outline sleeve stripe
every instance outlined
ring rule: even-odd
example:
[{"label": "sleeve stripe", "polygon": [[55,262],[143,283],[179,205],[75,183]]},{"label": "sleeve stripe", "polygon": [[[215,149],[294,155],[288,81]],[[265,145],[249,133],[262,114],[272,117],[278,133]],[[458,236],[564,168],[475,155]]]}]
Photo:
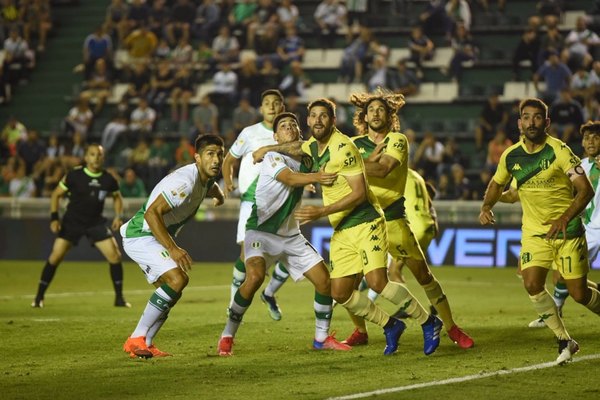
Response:
[{"label": "sleeve stripe", "polygon": [[171,208],[175,208],[174,204],[173,204],[169,198],[169,197],[164,191],[162,192],[161,193],[167,202],[170,206]]},{"label": "sleeve stripe", "polygon": [[229,152],[233,157],[237,159],[241,158],[241,156],[236,154],[234,151],[233,152],[231,148],[229,151]]},{"label": "sleeve stripe", "polygon": [[66,191],[70,190],[69,189],[63,181],[62,180],[59,182],[59,186]]}]

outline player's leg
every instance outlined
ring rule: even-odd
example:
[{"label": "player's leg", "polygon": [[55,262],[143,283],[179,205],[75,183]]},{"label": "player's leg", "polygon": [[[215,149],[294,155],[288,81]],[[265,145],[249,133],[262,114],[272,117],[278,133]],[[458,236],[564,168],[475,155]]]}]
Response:
[{"label": "player's leg", "polygon": [[589,265],[587,248],[587,244],[584,237],[564,241],[564,245],[560,247],[560,256],[556,263],[561,275],[564,279],[571,297],[578,303],[583,305],[596,314],[600,315],[600,292],[595,288],[588,286],[587,275],[589,271]]},{"label": "player's leg", "polygon": [[[354,327],[354,331],[341,343],[347,344],[351,346],[355,346],[364,345],[368,344],[368,332],[364,318],[353,314],[350,310],[346,309],[351,320],[352,320]],[[360,292],[364,292],[364,289],[360,288],[364,281],[364,287],[369,290],[369,294],[372,289],[368,289],[368,285],[363,275],[360,274],[356,276],[355,283],[355,288]],[[374,302],[374,300],[368,294],[367,296],[370,300]]]},{"label": "player's leg", "polygon": [[246,271],[244,263],[245,256],[244,253],[244,242],[246,230],[246,224],[252,209],[252,203],[247,201],[242,201],[240,204],[239,216],[236,237],[236,241],[240,246],[240,255],[234,264],[232,273],[233,277],[230,289],[230,300],[229,304],[231,305],[233,301],[235,293],[236,293],[241,285],[244,281],[246,276]]},{"label": "player's leg", "polygon": [[117,307],[125,307],[130,308],[131,304],[126,301],[123,295],[123,275],[122,256],[118,246],[114,237],[111,234],[110,238],[94,242],[94,244],[109,263],[110,274],[115,293],[115,300],[114,305]]},{"label": "player's leg", "polygon": [[51,253],[43,268],[39,282],[36,296],[31,306],[35,308],[43,308],[44,304],[44,297],[46,291],[54,277],[56,270],[68,251],[72,248],[73,244],[69,241],[60,237],[55,239]]},{"label": "player's leg", "polygon": [[276,301],[275,294],[287,280],[289,276],[289,273],[284,264],[280,261],[275,264],[271,277],[267,286],[261,294],[261,299],[268,307],[269,313],[272,319],[276,321],[281,320],[281,310]]}]

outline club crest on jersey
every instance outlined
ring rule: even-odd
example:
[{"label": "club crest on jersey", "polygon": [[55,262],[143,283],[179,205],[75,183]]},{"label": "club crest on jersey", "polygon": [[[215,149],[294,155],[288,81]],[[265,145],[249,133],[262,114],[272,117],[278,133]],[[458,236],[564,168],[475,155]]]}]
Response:
[{"label": "club crest on jersey", "polygon": [[261,243],[259,242],[253,242],[251,245],[252,248],[257,249],[261,247]]},{"label": "club crest on jersey", "polygon": [[547,170],[550,166],[551,163],[550,160],[546,159],[543,159],[539,161],[539,166],[541,170]]}]

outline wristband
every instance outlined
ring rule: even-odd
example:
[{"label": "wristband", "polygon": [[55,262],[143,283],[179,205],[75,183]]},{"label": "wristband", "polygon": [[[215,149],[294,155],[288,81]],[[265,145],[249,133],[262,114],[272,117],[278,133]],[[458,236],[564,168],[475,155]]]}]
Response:
[{"label": "wristband", "polygon": [[58,212],[51,212],[51,221],[57,221],[59,220],[59,216]]}]

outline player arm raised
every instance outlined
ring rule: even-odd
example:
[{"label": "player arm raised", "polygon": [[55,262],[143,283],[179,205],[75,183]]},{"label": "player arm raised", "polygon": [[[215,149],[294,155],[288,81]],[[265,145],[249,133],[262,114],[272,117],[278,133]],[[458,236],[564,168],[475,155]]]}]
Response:
[{"label": "player arm raised", "polygon": [[212,187],[208,190],[207,195],[209,197],[213,198],[213,203],[215,207],[219,206],[223,204],[224,204],[225,199],[225,195],[219,185],[215,182]]},{"label": "player arm raised", "polygon": [[345,210],[349,210],[353,209],[362,203],[367,200],[367,186],[363,174],[359,174],[349,176],[343,175],[343,177],[348,182],[351,192],[340,200],[326,206],[305,206],[296,211],[295,215],[296,219],[307,222],[316,219]]},{"label": "player arm raised", "polygon": [[562,232],[564,238],[566,238],[567,225],[572,219],[581,214],[593,197],[594,195],[594,191],[581,165],[577,165],[568,171],[567,175],[571,180],[576,193],[571,204],[559,218],[545,222],[551,227],[546,235],[546,239],[553,239],[558,237],[558,234]]},{"label": "player arm raised", "polygon": [[111,226],[114,231],[118,230],[123,223],[122,219],[123,207],[123,203],[122,196],[119,190],[112,193],[113,200],[114,214],[114,218]]},{"label": "player arm raised", "polygon": [[233,182],[233,177],[239,168],[240,163],[240,159],[233,156],[231,152],[227,152],[227,153],[223,161],[222,170],[223,178],[225,186],[224,191],[224,196],[228,197],[229,193],[235,190],[236,188]]},{"label": "player arm raised", "polygon": [[256,150],[252,153],[253,159],[255,164],[261,162],[266,154],[271,151],[272,152],[282,153],[294,157],[298,157],[303,155],[304,153],[302,149],[302,141],[296,141],[292,142],[264,146]]},{"label": "player arm raised", "polygon": [[175,261],[177,265],[185,271],[187,271],[191,268],[192,260],[187,251],[179,247],[169,233],[163,219],[163,215],[170,211],[171,207],[163,196],[159,195],[153,202],[147,210],[144,217],[150,228],[154,236],[163,246],[168,251],[171,258]]},{"label": "player arm raised", "polygon": [[276,180],[289,186],[298,187],[309,185],[315,183],[320,183],[321,185],[330,186],[334,183],[337,177],[337,173],[328,173],[321,170],[314,173],[305,173],[295,172],[288,168],[283,168],[276,176]]},{"label": "player arm raised", "polygon": [[51,195],[50,204],[51,220],[50,224],[50,228],[53,233],[57,233],[60,231],[61,225],[58,213],[60,201],[61,197],[64,196],[67,191],[66,187],[61,180],[53,191]]}]

